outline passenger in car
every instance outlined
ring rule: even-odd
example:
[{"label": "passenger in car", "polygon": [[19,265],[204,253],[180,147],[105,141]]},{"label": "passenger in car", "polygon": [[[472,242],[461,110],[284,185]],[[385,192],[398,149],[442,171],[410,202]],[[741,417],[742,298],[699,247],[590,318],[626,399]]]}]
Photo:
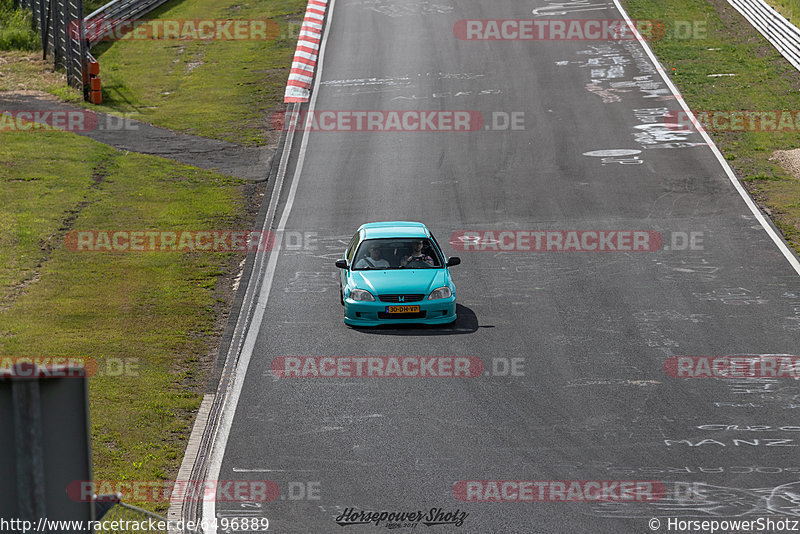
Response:
[{"label": "passenger in car", "polygon": [[389,268],[389,262],[386,260],[381,258],[381,254],[380,247],[376,245],[372,245],[369,249],[369,256],[364,257],[354,264],[356,269],[382,269]]},{"label": "passenger in car", "polygon": [[414,261],[420,261],[426,263],[432,267],[434,266],[434,261],[432,257],[423,252],[424,243],[421,239],[413,243],[413,249],[411,255],[403,257],[403,258],[400,264],[402,268]]}]

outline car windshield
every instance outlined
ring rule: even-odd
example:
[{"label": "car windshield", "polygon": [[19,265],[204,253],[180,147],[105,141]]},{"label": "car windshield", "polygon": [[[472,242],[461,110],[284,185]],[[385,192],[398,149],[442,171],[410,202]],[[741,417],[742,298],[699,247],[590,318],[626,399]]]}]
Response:
[{"label": "car windshield", "polygon": [[395,239],[369,239],[362,242],[355,256],[352,270],[377,270],[442,268],[443,264],[441,256],[428,238],[397,238]]}]

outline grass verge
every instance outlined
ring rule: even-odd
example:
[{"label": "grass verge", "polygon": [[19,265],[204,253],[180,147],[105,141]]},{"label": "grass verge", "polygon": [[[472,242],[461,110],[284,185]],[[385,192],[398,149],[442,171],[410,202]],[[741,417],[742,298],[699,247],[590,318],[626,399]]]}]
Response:
[{"label": "grass verge", "polygon": [[800,0],[766,0],[770,5],[787,18],[795,25],[800,26]]},{"label": "grass verge", "polygon": [[[687,39],[677,39],[669,30],[664,38],[649,44],[693,111],[755,111],[800,110],[800,74],[736,11],[724,0],[622,0],[623,5],[631,18],[664,21],[668,30],[677,21],[699,21],[705,23],[706,32]],[[792,247],[800,253],[800,179],[789,174],[779,165],[770,159],[776,150],[790,150],[800,147],[800,139],[797,128],[792,131],[754,131],[710,132],[711,136],[751,195],[772,218]],[[709,77],[714,74],[735,74],[735,76]]]},{"label": "grass verge", "polygon": [[[231,303],[230,283],[242,258],[240,254],[159,252],[141,253],[71,252],[64,247],[64,236],[70,229],[225,229],[246,227],[253,213],[245,198],[256,198],[253,185],[159,158],[122,152],[71,133],[39,132],[0,132],[0,322],[0,356],[54,356],[95,358],[101,371],[89,380],[95,478],[102,480],[170,480],[175,478],[222,328],[226,302]],[[165,512],[169,503],[138,503],[156,512]],[[120,375],[120,362],[127,366]]]},{"label": "grass verge", "polygon": [[83,103],[83,94],[75,89],[67,86],[65,74],[53,71],[52,59],[41,60],[41,52],[13,51],[0,52],[0,92],[40,91],[48,92],[57,96],[62,100],[74,103]]},{"label": "grass verge", "polygon": [[129,113],[131,118],[176,130],[228,141],[242,145],[265,145],[275,141],[277,133],[268,131],[265,114],[280,106],[297,39],[296,35],[306,7],[306,0],[258,0],[244,4],[233,0],[194,0],[190,2],[170,2],[147,18],[167,20],[233,19],[237,20],[266,19],[276,21],[282,30],[279,38],[265,41],[245,40],[134,40],[129,37],[116,42],[99,44],[92,50],[100,63],[103,88],[103,105],[96,108],[100,111]]},{"label": "grass verge", "polygon": [[[64,248],[63,236],[72,229],[213,229],[248,228],[254,221],[264,188],[159,158],[122,152],[68,132],[0,132],[0,356],[92,357],[103,371],[89,379],[95,478],[101,480],[174,481],[233,296],[231,286],[242,259],[241,255],[204,253],[75,253]],[[98,46],[93,52],[100,57],[105,103],[99,111],[119,112],[160,126],[248,145],[268,144],[274,134],[265,133],[264,112],[280,104],[296,39],[306,0],[259,0],[246,4],[194,0],[170,3],[149,17],[167,19],[275,19],[284,32],[274,41],[124,41]],[[40,52],[17,50],[0,54],[0,91],[41,90],[83,105],[81,94],[66,87],[63,75],[52,71],[51,62],[39,60]],[[164,514],[168,502],[132,502]],[[129,366],[119,374],[119,362]]]},{"label": "grass verge", "polygon": [[32,16],[29,11],[21,9],[14,9],[13,4],[13,0],[0,0],[0,50],[26,50],[31,51],[40,48],[40,42],[38,34],[32,28]]}]

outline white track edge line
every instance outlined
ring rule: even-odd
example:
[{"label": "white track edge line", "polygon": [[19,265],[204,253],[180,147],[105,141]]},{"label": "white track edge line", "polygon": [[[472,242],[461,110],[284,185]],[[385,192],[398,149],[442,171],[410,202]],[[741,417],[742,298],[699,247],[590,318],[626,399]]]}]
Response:
[{"label": "white track edge line", "polygon": [[663,67],[653,53],[648,44],[638,31],[627,13],[618,0],[613,0],[618,10],[635,34],[639,42],[656,68],[658,72],[710,148],[716,157],[729,179],[748,207],[772,240],[776,244],[795,271],[800,276],[800,261],[780,235],[775,232],[749,194],[744,188],[714,142],[696,118],[684,100],[677,88],[668,77]]},{"label": "white track edge line", "polygon": [[[262,322],[280,248],[280,239],[276,239],[277,249],[273,249],[256,309],[239,362],[234,380],[234,386],[225,403],[219,429],[212,450],[209,471],[209,479],[214,480],[218,477],[230,428],[254,347],[256,338]],[[700,124],[670,79],[646,42],[633,25],[629,16],[618,0],[613,0],[617,9],[636,34],[637,38],[661,77],[696,126],[699,132],[709,146],[734,187],[758,221],[789,262],[796,272],[800,276],[800,262],[787,245],[767,221],[751,197],[743,187],[714,142]],[[308,143],[308,131],[303,134],[299,157],[288,196],[276,233],[282,234],[294,201]],[[314,85],[309,111],[313,111],[316,103],[318,86],[320,82],[325,49],[329,35],[335,0],[331,0],[328,7],[328,20],[319,55],[317,78]],[[203,505],[203,518],[215,518],[215,502],[210,500]],[[216,534],[216,529],[213,523],[207,534]],[[218,446],[221,441],[224,447]]]},{"label": "white track edge line", "polygon": [[[237,366],[232,389],[225,401],[220,422],[211,452],[207,479],[217,481],[234,416],[248,368],[255,346],[255,342],[263,320],[267,302],[275,272],[285,225],[291,212],[304,162],[310,132],[306,129],[303,134],[299,155],[286,203],[276,233],[276,247],[272,249],[255,312]],[[326,25],[319,56],[317,74],[309,106],[309,112],[313,113],[316,103],[323,65],[325,50],[330,32],[335,0],[330,0],[328,7],[328,24]],[[206,534],[216,534],[216,526],[213,521],[216,516],[215,500],[211,499],[204,502],[202,517],[210,526]]]}]

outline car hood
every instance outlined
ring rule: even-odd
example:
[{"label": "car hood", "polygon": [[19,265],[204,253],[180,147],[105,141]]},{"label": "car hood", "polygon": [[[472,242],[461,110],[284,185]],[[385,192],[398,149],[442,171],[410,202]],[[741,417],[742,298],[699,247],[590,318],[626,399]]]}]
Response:
[{"label": "car hood", "polygon": [[373,295],[392,294],[429,294],[433,289],[449,285],[449,274],[446,269],[398,269],[394,270],[370,271],[351,271],[351,282],[354,287],[370,291]]}]

